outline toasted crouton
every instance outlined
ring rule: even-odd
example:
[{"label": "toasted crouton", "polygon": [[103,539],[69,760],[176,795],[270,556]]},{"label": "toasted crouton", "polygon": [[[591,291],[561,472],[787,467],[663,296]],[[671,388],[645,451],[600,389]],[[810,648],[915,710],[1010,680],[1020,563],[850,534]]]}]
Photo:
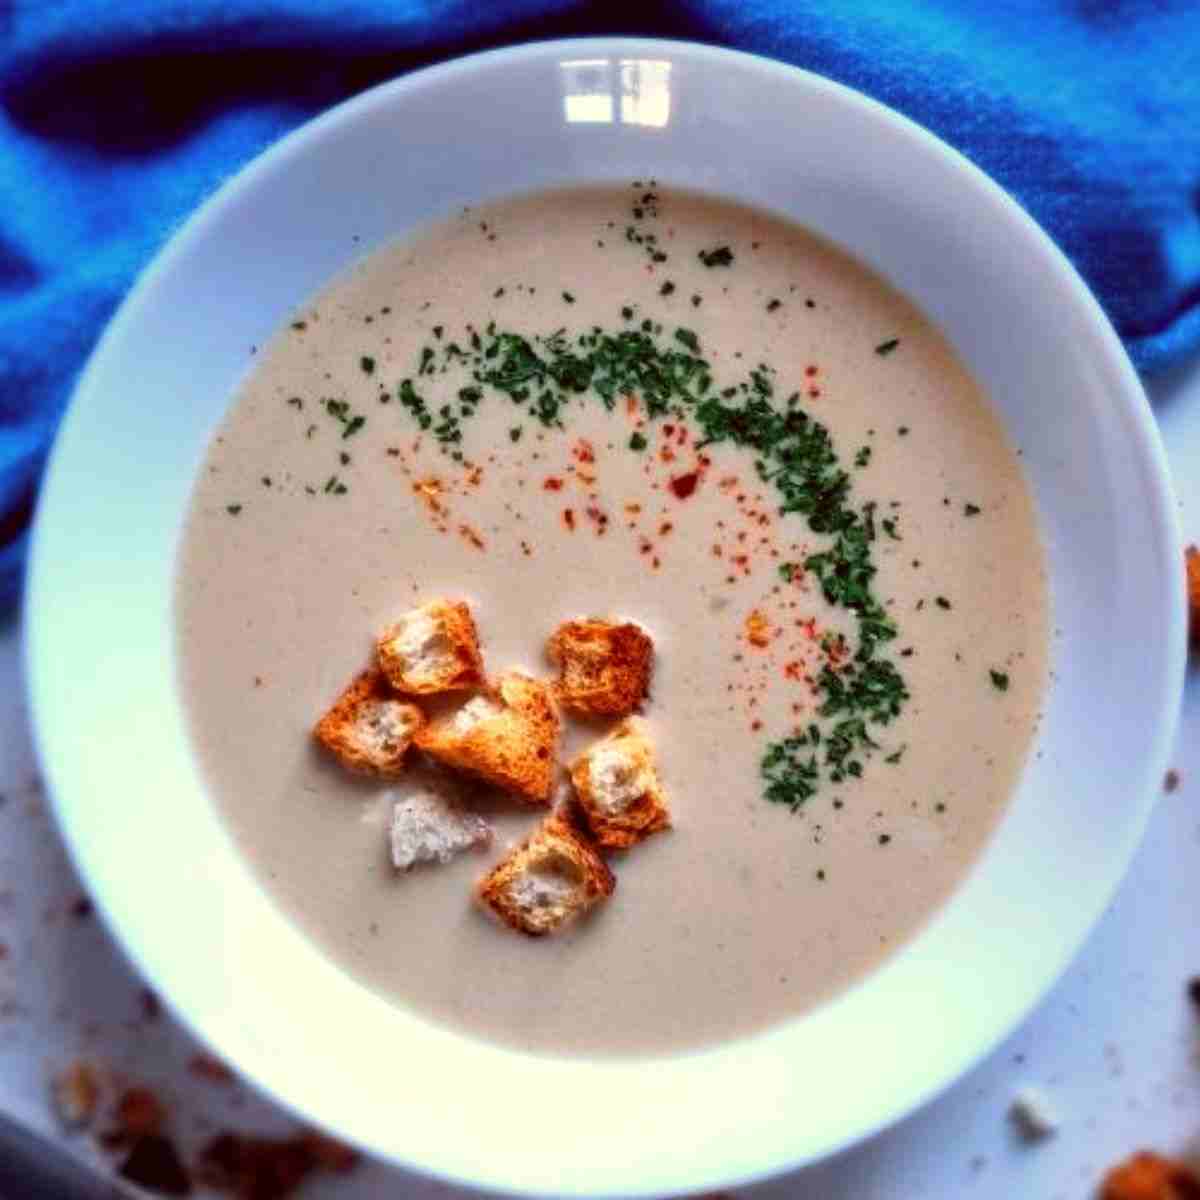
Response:
[{"label": "toasted crouton", "polygon": [[492,839],[492,829],[484,819],[462,807],[463,789],[450,777],[434,770],[409,770],[400,785],[389,794],[393,804],[390,832],[391,861],[398,870],[408,871],[418,863],[446,863],[468,849],[487,845]]},{"label": "toasted crouton", "polygon": [[381,634],[377,643],[379,665],[394,689],[407,694],[429,694],[478,686],[485,682],[476,628],[469,609],[464,602],[436,599],[405,614]]},{"label": "toasted crouton", "polygon": [[403,769],[403,760],[416,732],[424,725],[425,719],[420,709],[394,695],[379,669],[370,668],[357,676],[314,728],[314,737],[346,767],[356,772],[389,778],[399,775]]},{"label": "toasted crouton", "polygon": [[561,675],[555,687],[562,705],[588,714],[618,716],[631,714],[647,695],[653,654],[653,642],[646,632],[635,624],[590,619],[565,622],[557,629],[547,643],[547,656],[560,667]]},{"label": "toasted crouton", "polygon": [[549,685],[511,670],[497,679],[493,686],[475,695],[456,711],[423,727],[416,740],[418,747],[447,765],[474,773],[485,780],[533,802],[548,804],[554,780],[556,752],[560,726],[559,714]]},{"label": "toasted crouton", "polygon": [[584,817],[596,842],[603,848],[626,848],[656,832],[671,827],[670,815],[653,760],[653,748],[641,719],[630,718],[623,722],[607,737],[591,745],[571,766],[571,776]]},{"label": "toasted crouton", "polygon": [[1109,1171],[1103,1182],[1100,1194],[1101,1200],[1198,1200],[1200,1196],[1200,1178],[1184,1164],[1147,1151],[1141,1151],[1125,1162]]},{"label": "toasted crouton", "polygon": [[479,901],[514,929],[531,936],[547,935],[612,894],[616,885],[615,878],[592,844],[563,816],[555,810],[527,840],[508,854],[478,885],[477,894]]}]

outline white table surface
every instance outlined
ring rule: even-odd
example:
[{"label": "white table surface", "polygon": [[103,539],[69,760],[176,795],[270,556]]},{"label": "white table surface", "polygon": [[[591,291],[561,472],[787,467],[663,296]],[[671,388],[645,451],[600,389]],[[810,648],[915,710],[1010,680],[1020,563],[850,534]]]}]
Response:
[{"label": "white table surface", "polygon": [[[997,1051],[931,1105],[873,1140],[829,1162],[737,1195],[822,1200],[907,1200],[968,1197],[972,1200],[1075,1200],[1092,1195],[1105,1166],[1141,1147],[1200,1157],[1200,1011],[1187,999],[1186,982],[1200,973],[1200,681],[1191,673],[1173,762],[1182,777],[1177,791],[1162,795],[1130,874],[1073,965],[1040,1006]],[[289,1118],[239,1085],[201,1079],[188,1065],[200,1048],[165,1015],[146,1020],[140,984],[96,920],[72,911],[81,892],[46,810],[30,743],[20,666],[20,620],[0,632],[0,1040],[0,1107],[105,1163],[87,1135],[64,1135],[46,1098],[49,1072],[80,1055],[110,1072],[114,1085],[148,1083],[168,1102],[178,1143],[187,1149],[218,1128],[277,1133],[293,1128]],[[1150,386],[1175,475],[1185,537],[1200,542],[1200,366],[1199,362]],[[302,1195],[313,1200],[371,1200],[452,1195],[448,1189],[366,1162],[347,1176],[314,1178]],[[1006,1114],[1017,1090],[1035,1086],[1053,1106],[1061,1123],[1056,1136],[1031,1145],[1018,1138]]]}]

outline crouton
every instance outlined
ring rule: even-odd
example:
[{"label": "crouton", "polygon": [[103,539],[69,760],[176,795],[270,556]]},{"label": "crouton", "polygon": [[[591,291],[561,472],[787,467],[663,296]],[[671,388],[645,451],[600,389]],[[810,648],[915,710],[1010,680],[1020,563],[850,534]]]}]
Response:
[{"label": "crouton", "polygon": [[1200,647],[1200,552],[1195,545],[1188,545],[1185,555],[1189,617],[1189,629],[1192,646]]},{"label": "crouton", "polygon": [[405,694],[429,694],[478,686],[485,682],[476,628],[469,609],[464,602],[436,599],[405,614],[381,634],[377,643],[378,663],[393,688]]},{"label": "crouton", "polygon": [[656,832],[671,827],[670,815],[653,760],[653,748],[641,720],[629,717],[607,737],[591,745],[571,766],[571,776],[583,815],[596,842],[603,848],[627,848]]},{"label": "crouton", "polygon": [[477,886],[477,899],[512,928],[533,937],[549,934],[614,893],[616,879],[592,844],[569,820],[556,809],[526,841],[511,851]]},{"label": "crouton", "polygon": [[516,671],[509,671],[452,713],[423,727],[415,739],[419,748],[445,764],[475,774],[486,781],[535,803],[548,804],[554,781],[560,719],[550,686]]},{"label": "crouton", "polygon": [[393,693],[379,670],[370,667],[355,678],[314,728],[314,737],[345,766],[356,772],[387,778],[398,776],[403,771],[403,760],[416,732],[426,723],[420,708],[401,700]]},{"label": "crouton", "polygon": [[1200,1200],[1200,1178],[1184,1164],[1147,1151],[1142,1151],[1108,1172],[1101,1187],[1100,1200]]},{"label": "crouton", "polygon": [[547,643],[547,656],[560,667],[560,677],[556,685],[556,693],[564,706],[594,715],[621,716],[631,714],[647,695],[653,655],[653,642],[646,632],[635,624],[590,619],[565,622],[557,629]]},{"label": "crouton", "polygon": [[409,770],[400,786],[388,793],[393,805],[390,832],[391,859],[397,870],[408,871],[418,863],[446,863],[468,849],[487,845],[492,839],[492,829],[484,819],[464,809],[462,789],[449,777],[434,770]]}]

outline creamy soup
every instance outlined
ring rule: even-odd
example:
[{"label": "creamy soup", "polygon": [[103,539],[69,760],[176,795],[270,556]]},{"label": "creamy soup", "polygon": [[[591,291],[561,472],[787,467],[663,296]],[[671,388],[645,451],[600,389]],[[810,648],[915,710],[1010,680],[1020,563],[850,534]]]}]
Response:
[{"label": "creamy soup", "polygon": [[[1034,510],[1018,457],[982,393],[938,330],[878,276],[808,232],[762,212],[645,183],[540,194],[471,211],[372,254],[304,306],[259,354],[211,447],[196,486],[178,565],[178,655],[194,750],[237,845],[279,905],[331,959],[399,1005],[473,1035],[545,1053],[654,1053],[714,1043],[803,1014],[861,978],[918,931],[964,878],[1004,810],[1035,732],[1046,679],[1048,589]],[[371,655],[374,635],[408,607],[440,595],[470,601],[488,668],[552,676],[543,642],[568,617],[608,616],[638,621],[655,639],[656,659],[646,716],[675,827],[609,859],[619,883],[612,899],[552,938],[525,939],[474,906],[473,883],[541,819],[536,809],[497,796],[485,808],[497,834],[490,849],[399,874],[387,859],[388,786],[351,776],[312,744],[310,727]],[[563,760],[609,727],[565,720]]]}]

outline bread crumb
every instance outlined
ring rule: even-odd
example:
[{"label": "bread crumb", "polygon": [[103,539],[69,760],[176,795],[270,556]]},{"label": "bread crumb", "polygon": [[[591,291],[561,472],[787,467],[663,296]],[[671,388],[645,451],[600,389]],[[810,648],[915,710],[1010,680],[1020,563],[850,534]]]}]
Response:
[{"label": "bread crumb", "polygon": [[1164,776],[1163,791],[1169,794],[1175,792],[1179,787],[1181,780],[1181,773],[1176,768],[1170,768]]},{"label": "bread crumb", "polygon": [[1100,1192],[1100,1200],[1200,1200],[1200,1178],[1184,1163],[1147,1151],[1140,1151],[1125,1162],[1110,1170],[1103,1180]]},{"label": "bread crumb", "polygon": [[89,1125],[94,1118],[99,1102],[101,1089],[97,1073],[89,1062],[77,1058],[51,1080],[51,1094],[57,1115],[63,1126],[69,1129],[80,1129]]},{"label": "bread crumb", "polygon": [[1022,1138],[1031,1142],[1043,1140],[1055,1134],[1059,1127],[1060,1122],[1052,1107],[1042,1093],[1032,1088],[1026,1088],[1017,1093],[1009,1110],[1010,1119]]}]

